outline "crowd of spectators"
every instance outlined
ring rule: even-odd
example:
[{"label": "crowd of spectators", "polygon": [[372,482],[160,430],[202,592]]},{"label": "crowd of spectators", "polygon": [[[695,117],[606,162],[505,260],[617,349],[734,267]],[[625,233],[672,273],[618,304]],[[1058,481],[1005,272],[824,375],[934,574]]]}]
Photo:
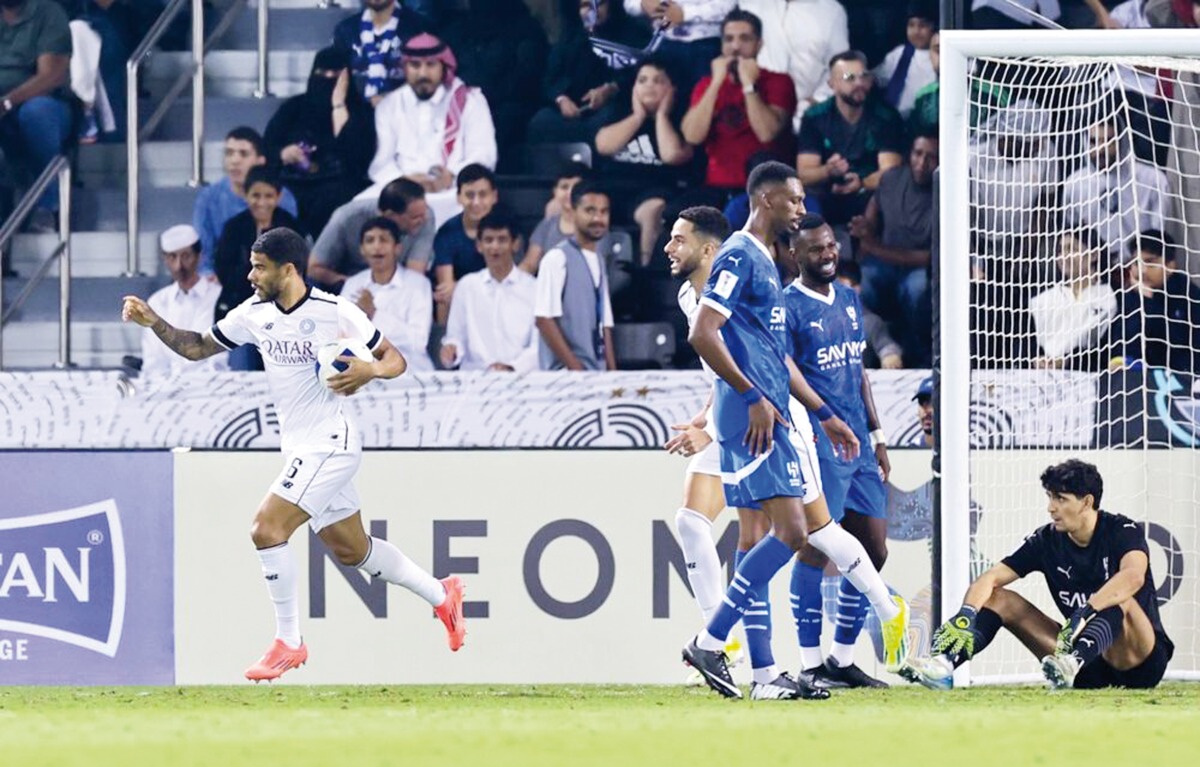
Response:
[{"label": "crowd of spectators", "polygon": [[[246,245],[267,228],[286,225],[314,239],[309,279],[360,304],[418,369],[604,369],[616,366],[612,327],[619,320],[678,322],[662,254],[664,223],[690,204],[716,204],[739,227],[749,211],[743,185],[751,168],[770,158],[795,163],[814,209],[833,225],[843,253],[842,278],[859,289],[869,316],[877,365],[925,368],[932,355],[931,267],[938,142],[939,3],[927,0],[561,0],[548,36],[541,3],[518,0],[366,0],[332,29],[330,46],[316,53],[305,91],[283,102],[266,126],[236,128],[225,137],[224,176],[198,195],[190,229],[196,236],[194,274],[219,284],[218,315],[245,297]],[[1163,92],[1173,74],[1129,68],[1113,86],[1130,116],[1093,118],[1075,139],[1021,74],[998,69],[971,86],[971,175],[973,288],[987,309],[976,318],[976,353],[986,357],[998,337],[1021,338],[1028,360],[1039,365],[1089,369],[1144,355],[1132,353],[1139,333],[1181,339],[1180,310],[1191,319],[1193,290],[1170,269],[1183,261],[1169,237],[1172,187],[1165,160],[1172,141]],[[31,174],[69,141],[120,136],[124,87],[105,61],[127,54],[130,5],[120,0],[1,0],[0,139],[8,156],[25,158]],[[1198,17],[1177,0],[972,0],[970,19],[978,28],[1037,28],[1032,12],[1073,26],[1196,26]],[[512,194],[505,178],[529,171],[521,162],[531,146],[568,142],[587,146],[544,178],[545,209],[530,217],[529,197]],[[57,197],[50,190],[31,226],[51,229]],[[175,278],[175,299],[196,290],[190,279]],[[234,369],[253,369],[257,360],[230,359]],[[1182,360],[1172,347],[1158,357]]]}]

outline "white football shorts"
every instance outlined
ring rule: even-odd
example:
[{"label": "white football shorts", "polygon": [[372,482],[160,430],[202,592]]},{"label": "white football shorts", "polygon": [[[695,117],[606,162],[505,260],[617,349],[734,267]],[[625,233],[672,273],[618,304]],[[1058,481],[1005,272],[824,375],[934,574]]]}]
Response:
[{"label": "white football shorts", "polygon": [[794,427],[789,432],[792,443],[798,455],[804,486],[803,503],[808,504],[820,497],[823,491],[821,481],[820,466],[812,424],[807,410],[793,398],[789,403]]},{"label": "white football shorts", "polygon": [[361,462],[362,451],[336,449],[323,446],[300,446],[286,456],[284,468],[271,486],[270,492],[298,506],[310,516],[309,526],[316,532],[351,516],[360,509],[360,500],[353,481]]}]

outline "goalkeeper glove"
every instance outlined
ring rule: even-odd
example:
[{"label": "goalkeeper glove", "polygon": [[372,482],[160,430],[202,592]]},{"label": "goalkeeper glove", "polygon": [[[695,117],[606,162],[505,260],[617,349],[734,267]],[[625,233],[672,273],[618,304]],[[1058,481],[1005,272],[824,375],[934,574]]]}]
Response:
[{"label": "goalkeeper glove", "polygon": [[1073,649],[1074,642],[1082,632],[1088,623],[1097,612],[1089,603],[1076,610],[1063,625],[1058,634],[1056,642],[1056,652],[1060,654],[1070,653]]},{"label": "goalkeeper glove", "polygon": [[970,659],[974,652],[976,609],[968,605],[963,605],[957,614],[941,626],[933,635],[931,648],[934,654],[943,654],[955,659],[961,651],[967,659]]}]

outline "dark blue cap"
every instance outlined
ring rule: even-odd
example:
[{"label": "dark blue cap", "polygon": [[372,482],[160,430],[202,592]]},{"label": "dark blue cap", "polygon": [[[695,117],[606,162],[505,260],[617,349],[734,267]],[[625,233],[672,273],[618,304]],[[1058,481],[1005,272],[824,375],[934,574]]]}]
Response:
[{"label": "dark blue cap", "polygon": [[934,381],[932,376],[928,376],[921,382],[916,393],[912,399],[915,400],[925,397],[931,398],[933,393]]}]

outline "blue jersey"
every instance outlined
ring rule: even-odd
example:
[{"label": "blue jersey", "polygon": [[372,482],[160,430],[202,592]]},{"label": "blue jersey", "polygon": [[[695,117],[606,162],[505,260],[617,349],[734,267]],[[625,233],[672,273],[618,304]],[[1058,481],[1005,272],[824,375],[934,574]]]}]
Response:
[{"label": "blue jersey", "polygon": [[[741,231],[733,234],[723,245],[715,258],[710,277],[700,301],[728,318],[722,329],[722,337],[733,359],[744,374],[782,414],[787,415],[790,389],[786,360],[789,346],[782,285],[776,265],[765,246],[747,232]],[[742,441],[748,426],[748,410],[738,393],[726,382],[718,377],[715,388],[714,413],[719,439]]]},{"label": "blue jersey", "polygon": [[807,381],[835,413],[852,428],[863,446],[869,444],[869,431],[865,403],[862,395],[863,373],[862,359],[866,344],[862,323],[862,308],[857,291],[833,282],[831,295],[825,296],[804,286],[797,281],[787,287],[785,294],[789,336],[794,360]]}]

